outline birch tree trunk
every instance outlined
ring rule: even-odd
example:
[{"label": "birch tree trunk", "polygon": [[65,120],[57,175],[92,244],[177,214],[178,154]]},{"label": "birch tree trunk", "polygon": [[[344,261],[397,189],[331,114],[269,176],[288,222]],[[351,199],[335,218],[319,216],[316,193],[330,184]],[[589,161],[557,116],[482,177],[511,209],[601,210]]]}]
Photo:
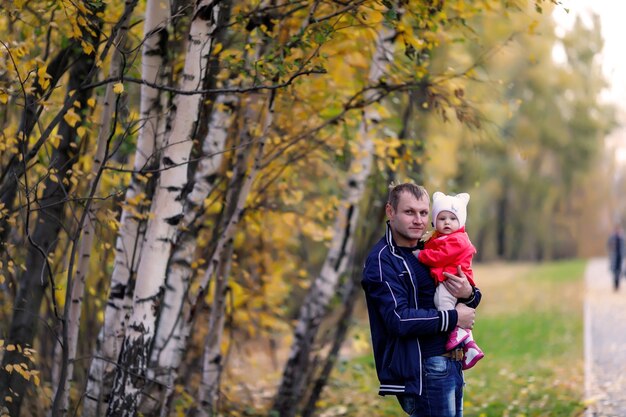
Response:
[{"label": "birch tree trunk", "polygon": [[[94,224],[99,205],[93,198],[97,191],[101,174],[101,169],[109,156],[109,146],[118,116],[113,114],[117,107],[117,102],[112,85],[108,83],[103,100],[103,109],[97,141],[97,147],[91,172],[92,180],[88,187],[91,196],[87,201],[85,209],[78,226],[78,233],[82,233],[78,252],[75,279],[72,279],[72,267],[68,271],[68,288],[65,305],[64,315],[67,319],[67,323],[64,327],[63,345],[56,344],[57,349],[62,349],[62,357],[67,360],[55,361],[55,366],[61,364],[61,369],[53,377],[53,381],[57,381],[51,416],[66,416],[69,409],[70,387],[74,377],[74,363],[76,358],[77,346],[85,284],[90,262],[95,229]],[[123,74],[122,61],[122,55],[119,49],[125,41],[131,14],[137,4],[137,0],[126,2],[121,28],[116,37],[115,46],[109,72],[111,78],[118,78]],[[73,248],[71,262],[75,261]]]},{"label": "birch tree trunk", "polygon": [[[198,398],[199,408],[190,413],[191,417],[196,416],[206,417],[214,415],[217,393],[218,382],[222,373],[221,348],[222,339],[225,320],[225,312],[228,287],[228,279],[232,265],[233,243],[230,239],[219,262],[219,267],[215,279],[215,285],[214,298],[209,323],[209,329],[205,341],[205,346],[202,359],[202,368],[201,385],[198,391]],[[164,414],[160,417],[166,417]]]},{"label": "birch tree trunk", "polygon": [[[273,408],[282,417],[294,417],[298,409],[299,401],[303,396],[311,371],[311,354],[320,323],[325,315],[330,300],[334,294],[340,277],[344,272],[352,249],[354,232],[359,216],[359,207],[365,187],[365,183],[371,171],[373,156],[373,141],[376,131],[372,128],[379,120],[379,114],[370,107],[365,110],[358,132],[357,148],[350,166],[345,196],[340,204],[334,228],[334,238],[320,273],[313,282],[303,302],[294,334],[294,341],[282,377]],[[393,45],[394,31],[384,26],[379,31],[368,78],[370,85],[378,83],[393,58]]]},{"label": "birch tree trunk", "polygon": [[[245,203],[260,167],[265,146],[273,120],[275,91],[269,94],[267,106],[263,119],[261,134],[259,138],[254,139],[252,135],[255,125],[249,116],[245,118],[244,124],[248,129],[244,142],[250,144],[242,151],[246,154],[239,153],[235,174],[229,187],[225,215],[220,227],[223,231],[215,251],[209,263],[212,267],[207,268],[204,279],[206,288],[213,272],[210,270],[217,271],[224,270],[223,262],[230,262],[230,257],[225,261],[224,252],[230,252],[226,249],[231,247],[237,224],[241,220],[245,207]],[[217,273],[213,304],[209,324],[209,330],[203,356],[203,365],[201,382],[198,393],[199,405],[198,416],[207,417],[212,414],[217,402],[217,396],[222,367],[222,361],[221,342],[223,333],[226,302],[226,292],[229,276],[224,273]],[[247,154],[256,145],[256,152],[253,157],[252,165],[248,171]],[[247,112],[254,113],[257,106],[248,105]]]},{"label": "birch tree trunk", "polygon": [[[132,309],[118,362],[118,366],[107,412],[107,416],[136,416],[141,390],[146,383],[145,379],[156,329],[156,322],[164,287],[167,264],[178,225],[183,217],[184,190],[187,183],[187,166],[193,141],[190,136],[195,124],[202,98],[200,94],[177,96],[175,100],[177,111],[160,167],[161,173],[151,209],[152,218],[148,224],[142,255],[138,267]],[[195,7],[190,28],[188,48],[182,78],[181,88],[187,91],[200,88],[210,53],[221,1],[200,0]]]},{"label": "birch tree trunk", "polygon": [[[131,181],[125,196],[126,204],[121,215],[119,235],[116,241],[116,252],[108,300],[104,314],[104,321],[100,330],[93,359],[91,363],[84,402],[84,415],[95,416],[102,415],[107,406],[113,379],[116,369],[115,365],[120,349],[130,308],[134,277],[142,247],[145,222],[140,214],[142,207],[129,203],[133,201],[148,199],[152,193],[147,180],[141,173],[155,165],[154,153],[162,146],[165,121],[164,110],[164,96],[156,89],[142,84],[140,110],[143,121],[139,131]],[[163,71],[166,65],[165,41],[168,35],[166,26],[169,19],[169,3],[164,0],[149,0],[146,6],[146,19],[144,23],[144,40],[142,54],[142,79],[165,86],[167,74]]]},{"label": "birch tree trunk", "polygon": [[162,414],[167,412],[167,403],[173,392],[174,384],[183,355],[186,350],[186,340],[183,333],[184,328],[182,314],[185,298],[188,293],[193,272],[192,264],[197,245],[197,222],[205,208],[205,201],[213,191],[224,156],[224,148],[229,128],[232,122],[232,110],[237,106],[238,97],[234,95],[220,95],[216,100],[210,120],[207,136],[203,142],[202,157],[195,172],[193,189],[186,197],[185,213],[168,267],[166,275],[167,282],[158,322],[150,367],[153,371],[156,384],[150,391],[150,397],[146,396],[147,404],[141,406],[144,412],[158,408]]},{"label": "birch tree trunk", "polygon": [[[328,355],[320,361],[321,372],[315,378],[311,392],[302,411],[302,417],[311,417],[315,415],[316,407],[322,392],[339,357],[339,352],[350,329],[355,305],[361,294],[360,282],[362,274],[362,266],[369,251],[379,238],[379,226],[385,219],[385,206],[371,204],[367,206],[366,213],[360,218],[358,229],[349,262],[349,277],[340,288],[342,312],[334,328],[334,333]],[[371,193],[365,198],[380,198],[377,194],[372,197]]]}]

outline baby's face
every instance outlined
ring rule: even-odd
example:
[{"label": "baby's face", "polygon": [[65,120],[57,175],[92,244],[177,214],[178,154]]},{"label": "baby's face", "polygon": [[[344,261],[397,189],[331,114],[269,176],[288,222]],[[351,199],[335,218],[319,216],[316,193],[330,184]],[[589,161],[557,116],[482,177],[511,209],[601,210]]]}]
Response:
[{"label": "baby's face", "polygon": [[441,211],[437,216],[435,223],[435,227],[438,232],[442,234],[448,234],[452,233],[456,231],[460,228],[460,224],[458,219],[456,215],[449,211]]}]

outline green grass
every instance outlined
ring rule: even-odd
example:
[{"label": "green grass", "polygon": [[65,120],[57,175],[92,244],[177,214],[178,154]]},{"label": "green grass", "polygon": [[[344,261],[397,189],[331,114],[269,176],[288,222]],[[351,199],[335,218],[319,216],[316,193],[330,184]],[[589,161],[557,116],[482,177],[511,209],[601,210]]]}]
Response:
[{"label": "green grass", "polygon": [[[466,385],[464,411],[465,417],[496,417],[581,416],[583,412],[583,318],[582,313],[584,261],[577,260],[540,264],[506,264],[478,265],[474,271],[483,294],[483,301],[479,307],[474,337],[486,355],[475,367],[465,372]],[[328,415],[333,415],[331,404],[341,404],[337,412],[345,411],[346,415],[391,416],[404,416],[394,397],[380,397],[376,395],[378,383],[371,354],[366,354],[343,362],[334,373],[332,382],[321,408],[329,407]],[[353,333],[354,343],[362,349],[369,336],[366,318],[356,326]]]}]

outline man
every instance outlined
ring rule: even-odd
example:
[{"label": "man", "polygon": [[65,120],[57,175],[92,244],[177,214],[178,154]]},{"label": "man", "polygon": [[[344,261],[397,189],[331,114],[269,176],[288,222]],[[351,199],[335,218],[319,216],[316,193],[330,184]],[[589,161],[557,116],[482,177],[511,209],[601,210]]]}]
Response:
[{"label": "man", "polygon": [[366,297],[376,368],[380,384],[379,395],[396,395],[404,411],[412,417],[462,417],[463,376],[461,368],[462,348],[446,352],[445,347],[449,332],[458,326],[468,329],[473,328],[476,307],[480,302],[481,294],[478,288],[472,287],[460,269],[457,276],[445,273],[448,279],[443,283],[452,295],[460,300],[455,309],[438,312],[434,305],[435,281],[431,278],[428,268],[421,264],[412,253],[426,230],[429,220],[429,195],[423,187],[408,183],[394,185],[390,190],[386,211],[388,219],[385,236],[374,246],[365,263],[362,284]]},{"label": "man", "polygon": [[610,267],[613,274],[613,282],[615,291],[619,290],[620,277],[622,269],[624,250],[624,237],[623,230],[620,224],[616,224],[613,232],[607,241],[607,245],[610,261]]}]

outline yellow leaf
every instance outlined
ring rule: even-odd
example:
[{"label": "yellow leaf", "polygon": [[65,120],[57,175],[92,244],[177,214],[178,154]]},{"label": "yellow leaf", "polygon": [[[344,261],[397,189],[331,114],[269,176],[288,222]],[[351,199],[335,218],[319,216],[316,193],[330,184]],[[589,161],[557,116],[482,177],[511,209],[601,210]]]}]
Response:
[{"label": "yellow leaf", "polygon": [[214,56],[215,55],[219,54],[223,49],[223,47],[222,43],[217,43],[214,47],[212,52]]},{"label": "yellow leaf", "polygon": [[124,92],[124,87],[123,83],[119,82],[115,84],[114,85],[113,90],[115,94],[120,94]]},{"label": "yellow leaf", "polygon": [[378,23],[383,21],[384,20],[384,16],[383,15],[380,11],[376,10],[373,10],[370,15],[368,20],[373,23]]},{"label": "yellow leaf", "polygon": [[49,87],[50,83],[51,76],[47,73],[47,66],[43,66],[38,68],[37,73],[39,86],[40,85],[44,91],[46,89]]},{"label": "yellow leaf", "polygon": [[62,138],[60,135],[56,134],[52,134],[50,137],[49,141],[51,144],[55,149],[58,148],[59,145]]},{"label": "yellow leaf", "polygon": [[8,100],[9,100],[9,96],[5,90],[4,89],[0,89],[0,103],[5,104],[7,104]]},{"label": "yellow leaf", "polygon": [[87,42],[83,41],[81,41],[81,45],[85,54],[90,55],[94,52],[94,48],[93,45]]},{"label": "yellow leaf", "polygon": [[70,108],[66,114],[64,115],[64,119],[69,126],[71,127],[75,127],[76,125],[80,120],[80,116],[75,112],[73,108]]},{"label": "yellow leaf", "polygon": [[25,56],[27,52],[27,50],[22,46],[21,46],[14,49],[13,52],[16,57],[21,58]]},{"label": "yellow leaf", "polygon": [[96,100],[93,98],[89,98],[87,101],[88,106],[94,108],[96,104]]},{"label": "yellow leaf", "polygon": [[73,24],[72,25],[72,33],[73,31],[72,37],[79,39],[82,37],[82,32],[80,28],[75,23]]}]

